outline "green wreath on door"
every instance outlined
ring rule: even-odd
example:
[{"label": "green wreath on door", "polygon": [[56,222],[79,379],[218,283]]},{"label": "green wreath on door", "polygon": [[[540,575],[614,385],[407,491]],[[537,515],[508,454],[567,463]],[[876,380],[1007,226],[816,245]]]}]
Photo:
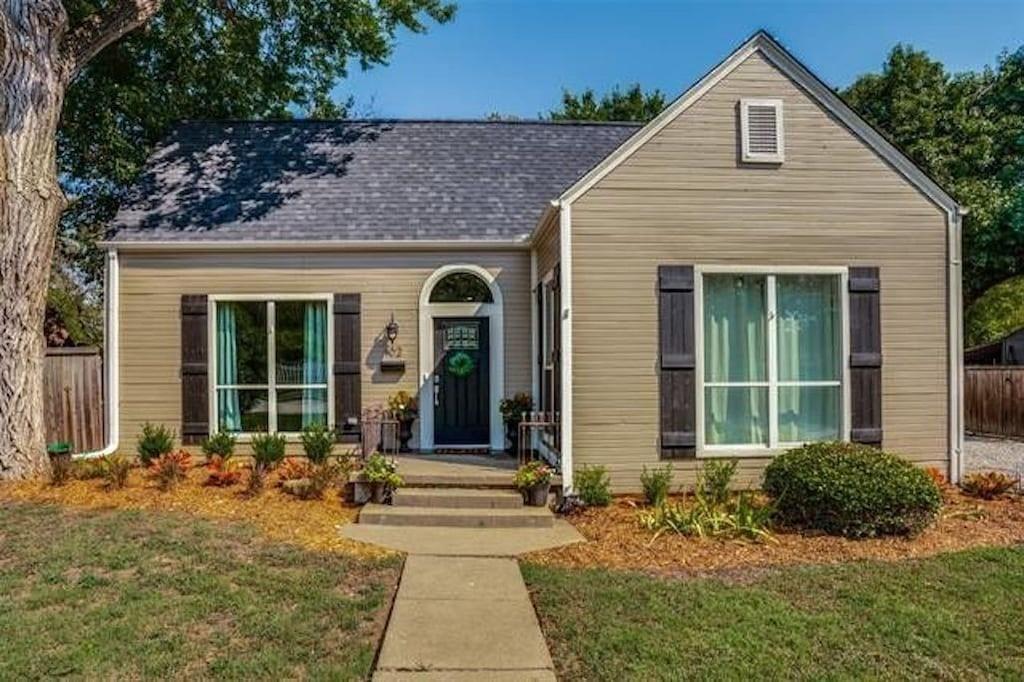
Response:
[{"label": "green wreath on door", "polygon": [[472,374],[476,367],[476,363],[472,356],[464,351],[457,351],[449,354],[446,360],[447,371],[452,375],[459,378],[464,378]]}]

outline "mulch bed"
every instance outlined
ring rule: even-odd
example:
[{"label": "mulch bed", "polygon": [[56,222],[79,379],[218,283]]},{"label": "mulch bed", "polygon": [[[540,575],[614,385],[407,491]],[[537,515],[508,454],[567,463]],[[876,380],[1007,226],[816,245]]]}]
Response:
[{"label": "mulch bed", "polygon": [[223,488],[203,486],[208,474],[205,468],[197,467],[188,472],[188,479],[167,492],[159,490],[142,469],[134,469],[125,488],[118,490],[108,490],[101,479],[72,480],[56,488],[43,481],[0,482],[0,500],[61,505],[69,508],[152,510],[182,512],[210,519],[223,519],[251,523],[266,537],[312,550],[342,553],[367,558],[389,555],[388,551],[341,537],[338,531],[342,526],[354,522],[358,514],[358,507],[345,505],[336,491],[328,491],[323,500],[301,500],[282,492],[275,484],[275,475],[271,475],[263,492],[252,497],[245,493],[244,475],[242,484]]},{"label": "mulch bed", "polygon": [[525,559],[538,564],[575,568],[598,567],[633,570],[668,576],[734,575],[738,580],[764,569],[784,566],[834,564],[859,560],[897,561],[982,546],[1008,546],[1024,543],[1024,496],[1010,496],[990,501],[969,498],[953,489],[946,489],[944,507],[937,522],[916,537],[855,540],[789,531],[776,531],[773,542],[759,543],[691,538],[669,533],[658,536],[638,526],[637,513],[645,504],[638,498],[617,498],[608,508],[590,508],[566,517],[590,542],[530,554]]}]

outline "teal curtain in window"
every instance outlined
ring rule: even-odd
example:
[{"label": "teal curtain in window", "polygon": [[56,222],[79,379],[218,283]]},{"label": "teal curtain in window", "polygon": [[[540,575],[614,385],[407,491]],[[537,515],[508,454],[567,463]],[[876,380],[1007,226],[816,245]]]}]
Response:
[{"label": "teal curtain in window", "polygon": [[[780,382],[839,382],[841,378],[840,348],[841,324],[839,277],[818,275],[789,275],[776,278],[778,378]],[[779,388],[779,442],[789,443],[838,438],[840,423],[840,387],[836,386],[783,386]]]},{"label": "teal curtain in window", "polygon": [[[322,302],[306,302],[304,310],[303,354],[303,384],[327,384],[327,342],[326,305]],[[317,423],[325,423],[326,405],[323,404],[327,393],[322,389],[313,389],[305,388],[302,394],[302,423],[304,428]]]},{"label": "teal curtain in window", "polygon": [[[216,341],[217,363],[217,385],[238,384],[238,359],[236,314],[233,305],[229,303],[221,303],[216,306],[216,318],[217,330]],[[230,431],[240,431],[242,426],[238,389],[232,388],[218,390],[218,429]]]},{"label": "teal curtain in window", "polygon": [[[767,382],[767,285],[765,276],[728,274],[706,276],[704,282],[704,382],[709,383],[734,383]],[[706,386],[705,391],[705,436],[707,444],[763,444],[768,440],[768,388],[760,386]]]}]

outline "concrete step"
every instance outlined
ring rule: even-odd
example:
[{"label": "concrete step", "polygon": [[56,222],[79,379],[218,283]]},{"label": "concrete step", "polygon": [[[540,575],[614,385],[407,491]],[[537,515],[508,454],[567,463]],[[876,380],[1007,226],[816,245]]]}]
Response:
[{"label": "concrete step", "polygon": [[549,528],[553,526],[554,516],[546,507],[524,507],[517,509],[463,509],[424,507],[411,507],[368,504],[363,507],[359,517],[359,523],[395,526],[433,526],[471,528]]},{"label": "concrete step", "polygon": [[404,487],[393,493],[393,505],[399,507],[451,508],[458,509],[517,509],[523,506],[522,496],[519,492],[496,489],[432,488],[412,488]]}]

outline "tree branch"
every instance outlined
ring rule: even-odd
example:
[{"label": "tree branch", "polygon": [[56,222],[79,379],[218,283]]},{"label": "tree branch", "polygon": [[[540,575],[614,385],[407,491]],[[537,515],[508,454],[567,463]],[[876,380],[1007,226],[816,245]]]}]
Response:
[{"label": "tree branch", "polygon": [[73,80],[89,61],[107,46],[148,22],[159,11],[163,0],[120,0],[106,9],[87,17],[83,23],[66,35],[62,45],[62,53],[65,59],[68,81]]}]

